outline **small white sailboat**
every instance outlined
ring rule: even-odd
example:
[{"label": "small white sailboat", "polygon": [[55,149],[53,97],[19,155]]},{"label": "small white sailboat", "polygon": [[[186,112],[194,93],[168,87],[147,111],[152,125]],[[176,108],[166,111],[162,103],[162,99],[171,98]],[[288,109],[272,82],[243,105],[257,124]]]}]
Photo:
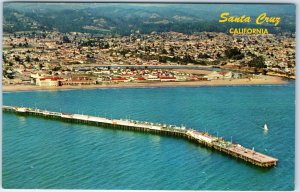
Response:
[{"label": "small white sailboat", "polygon": [[269,131],[268,130],[267,124],[264,124],[263,130],[265,131]]}]

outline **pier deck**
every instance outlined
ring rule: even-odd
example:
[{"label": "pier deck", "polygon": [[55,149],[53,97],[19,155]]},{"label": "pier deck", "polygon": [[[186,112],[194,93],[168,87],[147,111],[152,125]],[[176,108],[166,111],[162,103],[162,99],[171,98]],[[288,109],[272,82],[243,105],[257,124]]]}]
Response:
[{"label": "pier deck", "polygon": [[76,114],[68,114],[59,112],[55,112],[44,110],[37,109],[33,108],[13,106],[3,106],[3,112],[12,112],[20,114],[27,115],[41,116],[45,118],[50,118],[57,119],[74,122],[89,124],[97,126],[116,128],[139,131],[151,132],[161,134],[173,135],[191,140],[206,146],[212,148],[248,162],[261,167],[271,167],[277,164],[278,159],[269,156],[244,147],[239,144],[234,144],[221,138],[216,137],[200,131],[189,128],[168,125],[148,122],[143,122],[131,120],[108,119],[106,118],[86,115]]}]

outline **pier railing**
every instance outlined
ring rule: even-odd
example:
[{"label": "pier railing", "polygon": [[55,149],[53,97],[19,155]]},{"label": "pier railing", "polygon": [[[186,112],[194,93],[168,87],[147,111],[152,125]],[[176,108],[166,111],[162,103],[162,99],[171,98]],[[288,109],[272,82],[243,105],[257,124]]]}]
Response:
[{"label": "pier railing", "polygon": [[163,124],[130,120],[114,119],[109,119],[101,117],[79,114],[72,114],[57,112],[48,111],[35,108],[12,106],[3,106],[3,112],[13,112],[18,114],[27,115],[40,116],[45,118],[49,118],[56,119],[78,123],[90,124],[97,126],[115,128],[138,131],[149,132],[159,134],[163,134],[176,136],[180,137],[199,143],[203,145],[227,154],[258,166],[263,167],[271,167],[277,164],[278,159],[274,158],[258,152],[253,149],[251,150],[244,147],[239,144],[234,144],[221,138],[216,137],[211,135],[206,132],[203,132],[189,128]]}]

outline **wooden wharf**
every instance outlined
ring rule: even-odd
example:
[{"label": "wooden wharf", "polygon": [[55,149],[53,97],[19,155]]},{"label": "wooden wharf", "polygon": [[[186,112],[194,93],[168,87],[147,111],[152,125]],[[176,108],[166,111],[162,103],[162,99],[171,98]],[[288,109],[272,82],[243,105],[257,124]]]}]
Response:
[{"label": "wooden wharf", "polygon": [[272,167],[276,165],[278,161],[278,159],[269,156],[258,152],[251,149],[246,148],[239,144],[233,144],[232,142],[226,141],[219,137],[212,136],[206,132],[203,132],[189,128],[163,124],[130,120],[114,119],[109,119],[101,117],[79,114],[69,114],[65,113],[48,111],[34,108],[13,106],[3,106],[3,112],[11,112],[19,114],[24,115],[40,116],[44,118],[55,119],[71,122],[88,124],[96,126],[103,127],[122,129],[134,131],[148,132],[158,134],[170,135],[179,137],[190,140],[205,146],[216,150],[232,156],[250,163],[260,167]]}]

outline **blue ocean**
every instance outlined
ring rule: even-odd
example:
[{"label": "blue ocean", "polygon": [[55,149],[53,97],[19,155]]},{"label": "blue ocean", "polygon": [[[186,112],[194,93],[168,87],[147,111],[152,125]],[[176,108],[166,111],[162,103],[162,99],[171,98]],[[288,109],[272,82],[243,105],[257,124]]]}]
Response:
[{"label": "blue ocean", "polygon": [[[119,189],[162,190],[294,190],[295,96],[295,83],[292,81],[284,85],[223,86],[209,87],[127,88],[76,90],[20,92],[9,92],[3,93],[3,104],[33,107],[54,111],[70,113],[79,113],[118,119],[129,119],[178,125],[209,132],[209,133],[243,145],[279,159],[278,166],[271,168],[260,168],[245,162],[180,138],[104,128],[87,125],[70,123],[29,116],[21,116],[11,113],[3,113],[2,174],[3,188],[32,189]],[[268,133],[263,130],[264,123],[269,127]]]}]

